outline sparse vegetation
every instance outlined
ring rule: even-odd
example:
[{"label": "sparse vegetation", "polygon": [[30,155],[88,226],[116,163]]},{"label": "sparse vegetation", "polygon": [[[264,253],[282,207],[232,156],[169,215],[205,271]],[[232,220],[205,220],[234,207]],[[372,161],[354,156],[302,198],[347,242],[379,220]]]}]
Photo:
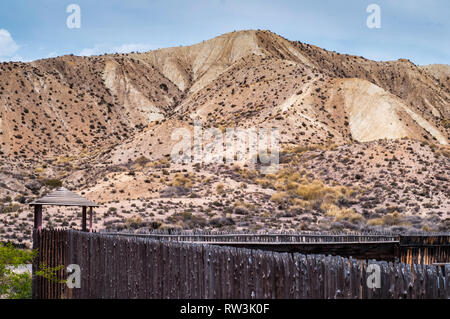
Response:
[{"label": "sparse vegetation", "polygon": [[51,188],[57,188],[62,186],[62,181],[58,179],[50,178],[52,179],[46,179],[44,182],[45,185]]},{"label": "sparse vegetation", "polygon": [[395,226],[402,225],[405,223],[402,217],[399,212],[395,212],[391,214],[388,214],[380,218],[371,219],[366,223],[370,226]]}]

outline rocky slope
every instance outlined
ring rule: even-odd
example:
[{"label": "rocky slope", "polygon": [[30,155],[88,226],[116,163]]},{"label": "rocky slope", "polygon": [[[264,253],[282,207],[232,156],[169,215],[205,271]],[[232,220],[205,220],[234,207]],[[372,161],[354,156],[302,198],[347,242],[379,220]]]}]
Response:
[{"label": "rocky slope", "polygon": [[[226,34],[192,46],[163,49],[149,52],[86,57],[66,56],[27,63],[0,63],[0,222],[0,236],[13,240],[28,240],[31,217],[27,202],[61,183],[104,205],[98,212],[97,227],[127,227],[141,223],[150,227],[217,228],[222,227],[317,230],[335,228],[351,230],[385,226],[382,218],[396,212],[402,216],[396,226],[448,230],[449,195],[448,190],[449,167],[450,71],[447,65],[417,66],[407,60],[376,62],[360,57],[331,52],[311,45],[289,40],[268,31],[241,31]],[[260,176],[255,165],[179,165],[171,162],[170,155],[177,141],[171,138],[176,129],[185,128],[192,133],[194,120],[201,121],[203,128],[218,128],[222,133],[228,128],[279,128],[281,150],[281,169],[273,177]],[[79,224],[77,214],[58,212],[56,208],[49,210],[57,218],[46,221],[53,225]],[[310,199],[306,194],[315,190],[318,198]]]}]

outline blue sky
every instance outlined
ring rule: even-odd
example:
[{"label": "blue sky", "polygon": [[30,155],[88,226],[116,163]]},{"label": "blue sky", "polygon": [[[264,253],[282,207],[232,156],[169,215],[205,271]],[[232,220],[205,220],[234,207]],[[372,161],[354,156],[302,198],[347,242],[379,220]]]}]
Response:
[{"label": "blue sky", "polygon": [[[165,47],[194,44],[227,32],[244,29],[259,29],[270,30],[291,40],[297,40],[342,53],[356,54],[375,60],[394,60],[400,58],[407,58],[419,65],[435,63],[450,64],[450,1],[446,0],[307,0],[184,0],[41,0],[1,0],[0,5],[0,61],[22,60],[26,61],[68,54],[87,55],[116,52],[143,51]],[[381,29],[369,29],[365,23],[369,15],[366,11],[367,6],[374,3],[381,7]],[[66,10],[69,4],[78,4],[81,9],[81,28],[67,28],[66,21],[69,14]]]}]

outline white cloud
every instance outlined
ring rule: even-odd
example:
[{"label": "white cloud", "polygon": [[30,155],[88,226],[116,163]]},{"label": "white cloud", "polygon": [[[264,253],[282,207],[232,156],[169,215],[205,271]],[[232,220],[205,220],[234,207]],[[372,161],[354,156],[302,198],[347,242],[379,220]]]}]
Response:
[{"label": "white cloud", "polygon": [[17,54],[9,58],[9,61],[16,62],[30,62],[30,60],[28,60],[19,55],[18,56]]},{"label": "white cloud", "polygon": [[142,52],[146,52],[157,48],[156,46],[148,44],[142,43],[128,43],[130,44],[125,44],[118,46],[110,46],[102,44],[98,44],[91,48],[86,48],[81,50],[79,54],[81,56],[87,56],[98,55],[106,53],[119,53]]},{"label": "white cloud", "polygon": [[148,44],[139,43],[135,43],[133,44],[122,44],[124,45],[114,47],[113,50],[118,52],[119,53],[139,52],[146,52],[152,50],[154,50],[156,47],[152,45]]},{"label": "white cloud", "polygon": [[25,63],[27,62],[31,62],[31,60],[23,58],[22,56],[16,54],[16,55],[8,57],[0,57],[0,62],[21,62]]},{"label": "white cloud", "polygon": [[10,33],[6,30],[4,29],[0,29],[0,57],[10,57],[14,55],[19,48],[19,47],[12,37]]},{"label": "white cloud", "polygon": [[81,50],[79,54],[81,56],[88,56],[97,55],[101,54],[103,50],[99,47],[97,46],[93,48],[86,48]]}]

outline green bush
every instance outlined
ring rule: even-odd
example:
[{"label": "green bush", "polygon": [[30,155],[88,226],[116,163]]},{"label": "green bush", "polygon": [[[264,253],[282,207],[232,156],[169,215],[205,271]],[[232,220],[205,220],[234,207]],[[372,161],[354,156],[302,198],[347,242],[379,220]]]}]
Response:
[{"label": "green bush", "polygon": [[31,298],[31,289],[32,281],[31,274],[29,273],[18,274],[14,272],[14,268],[23,265],[32,263],[33,258],[36,254],[32,251],[20,250],[15,248],[10,244],[4,244],[0,243],[0,297],[5,297],[11,299],[27,299]]}]

